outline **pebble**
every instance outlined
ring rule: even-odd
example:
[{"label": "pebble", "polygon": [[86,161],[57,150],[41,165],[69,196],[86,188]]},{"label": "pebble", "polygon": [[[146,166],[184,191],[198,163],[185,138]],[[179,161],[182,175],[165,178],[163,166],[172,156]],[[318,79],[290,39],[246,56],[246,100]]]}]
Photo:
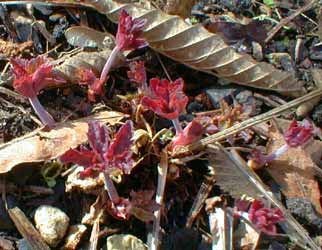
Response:
[{"label": "pebble", "polygon": [[144,243],[139,239],[135,236],[128,234],[114,234],[116,235],[109,236],[107,239],[107,250],[145,250],[147,249]]},{"label": "pebble", "polygon": [[46,205],[42,205],[36,209],[34,217],[36,227],[44,240],[46,242],[53,247],[57,246],[58,244],[63,238],[68,228],[69,224],[69,217],[62,211],[58,208]]}]

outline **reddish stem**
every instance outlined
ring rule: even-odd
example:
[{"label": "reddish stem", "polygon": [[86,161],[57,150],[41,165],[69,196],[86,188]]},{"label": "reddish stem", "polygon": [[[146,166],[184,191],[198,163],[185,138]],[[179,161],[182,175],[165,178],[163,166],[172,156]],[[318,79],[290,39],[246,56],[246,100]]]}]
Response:
[{"label": "reddish stem", "polygon": [[36,96],[32,98],[29,98],[29,100],[35,112],[40,119],[41,121],[44,125],[48,125],[50,128],[54,127],[55,123],[54,119],[53,118],[44,108],[39,101],[38,97]]},{"label": "reddish stem", "polygon": [[108,194],[110,199],[113,204],[118,204],[120,198],[113,182],[110,177],[108,173],[104,173],[104,180],[105,188]]},{"label": "reddish stem", "polygon": [[171,120],[174,126],[176,131],[176,135],[177,135],[183,131],[178,118],[174,118],[176,119]]},{"label": "reddish stem", "polygon": [[117,57],[117,56],[120,51],[119,47],[116,45],[113,49],[108,59],[105,64],[101,73],[100,80],[102,83],[106,81],[107,75],[108,75],[110,70],[114,63],[114,62]]}]

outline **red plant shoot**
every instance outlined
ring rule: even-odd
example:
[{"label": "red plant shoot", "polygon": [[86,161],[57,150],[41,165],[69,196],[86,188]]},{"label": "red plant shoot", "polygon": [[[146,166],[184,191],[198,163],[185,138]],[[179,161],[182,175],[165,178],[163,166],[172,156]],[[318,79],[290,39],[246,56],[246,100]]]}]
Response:
[{"label": "red plant shoot", "polygon": [[258,200],[254,200],[251,205],[248,211],[248,215],[249,219],[257,229],[269,235],[275,235],[277,231],[276,227],[276,223],[284,221],[285,219],[282,212],[279,208],[268,208],[264,206],[263,202],[262,202]]},{"label": "red plant shoot", "polygon": [[96,98],[94,97],[97,95],[101,95],[104,93],[103,84],[95,75],[93,71],[89,69],[81,68],[83,69],[78,69],[76,72],[78,80],[78,83],[81,85],[87,85],[88,87],[88,99],[93,102],[94,102]]},{"label": "red plant shoot", "polygon": [[131,199],[121,198],[119,204],[113,204],[112,202],[108,202],[108,206],[107,207],[110,213],[115,217],[119,219],[128,219],[132,215],[144,222],[149,222],[153,220],[154,216],[153,212],[159,209],[159,205],[153,199],[154,191],[150,190],[144,191],[137,191],[139,192],[131,191],[130,193]]},{"label": "red plant shoot", "polygon": [[100,125],[98,121],[92,121],[89,123],[88,134],[87,134],[89,143],[91,150],[81,146],[81,150],[71,149],[64,153],[60,158],[63,163],[73,163],[86,167],[81,177],[85,177],[91,175],[93,171],[103,172],[105,177],[105,187],[108,192],[111,202],[116,206],[121,201],[112,180],[110,178],[110,174],[116,170],[120,171],[124,174],[130,174],[132,169],[134,166],[134,161],[132,158],[132,151],[131,151],[133,131],[133,126],[132,121],[128,120],[117,132],[113,141],[110,138],[108,128],[104,125]]},{"label": "red plant shoot", "polygon": [[291,122],[291,123],[287,130],[284,132],[284,136],[285,144],[270,154],[269,155],[265,155],[258,150],[254,150],[251,155],[249,162],[248,160],[248,165],[253,168],[257,168],[266,164],[276,159],[286,152],[290,148],[298,147],[303,145],[308,142],[309,139],[313,137],[314,131],[314,127],[309,121],[305,120],[302,123],[302,124],[295,120]]},{"label": "red plant shoot", "polygon": [[127,74],[130,80],[137,83],[138,85],[139,92],[144,93],[148,93],[147,78],[146,71],[144,65],[144,61],[135,61],[131,63],[130,62],[129,68],[130,66],[130,71],[127,72]]},{"label": "red plant shoot", "polygon": [[55,122],[51,115],[48,113],[40,103],[37,96],[39,92],[50,84],[57,84],[65,82],[65,80],[53,74],[53,66],[49,64],[50,60],[44,56],[39,56],[29,60],[17,58],[10,60],[14,77],[13,86],[16,91],[22,95],[28,98],[34,110],[40,119],[43,124],[53,128]]},{"label": "red plant shoot", "polygon": [[174,149],[179,146],[185,146],[192,143],[201,138],[202,135],[204,131],[204,127],[198,122],[196,120],[192,120],[183,130],[183,131],[178,133],[172,141],[171,144],[171,149],[175,150]]},{"label": "red plant shoot", "polygon": [[100,78],[101,83],[104,83],[110,70],[113,65],[116,58],[119,53],[123,51],[136,49],[146,44],[146,42],[141,37],[143,33],[143,28],[146,22],[146,19],[134,19],[123,9],[120,14],[118,28],[116,36],[116,45],[113,49],[102,71]]},{"label": "red plant shoot", "polygon": [[184,111],[186,106],[188,102],[188,98],[183,91],[184,83],[183,79],[179,78],[173,82],[169,82],[168,80],[164,79],[152,78],[150,81],[149,91],[149,95],[144,96],[141,101],[144,106],[159,115],[167,119],[172,120],[177,134],[183,131],[179,123],[178,116]]}]

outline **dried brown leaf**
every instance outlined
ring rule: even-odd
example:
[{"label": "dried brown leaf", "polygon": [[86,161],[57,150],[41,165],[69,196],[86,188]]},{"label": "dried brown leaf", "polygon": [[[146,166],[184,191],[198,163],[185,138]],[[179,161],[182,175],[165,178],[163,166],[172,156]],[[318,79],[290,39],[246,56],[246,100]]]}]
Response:
[{"label": "dried brown leaf", "polygon": [[126,117],[126,115],[118,112],[110,111],[104,111],[89,117],[69,122],[58,124],[57,127],[48,132],[44,132],[39,130],[26,135],[4,144],[0,145],[0,173],[5,173],[9,171],[18,164],[25,163],[39,162],[57,158],[59,156],[69,149],[74,148],[87,141],[87,134],[88,126],[87,122],[94,119],[113,125],[119,122]]},{"label": "dried brown leaf", "polygon": [[[78,78],[77,77],[77,70],[81,68],[91,69],[95,74],[99,75],[104,67],[105,63],[111,52],[110,48],[99,52],[81,52],[75,55],[69,56],[65,56],[54,62],[56,64],[62,63],[55,67],[55,73],[63,78],[69,82],[76,82]],[[121,58],[118,59],[121,61]]]},{"label": "dried brown leaf", "polygon": [[31,49],[33,45],[33,42],[31,41],[24,42],[19,44],[8,41],[3,41],[5,40],[0,39],[0,58],[4,57],[5,58],[14,57],[19,55],[28,49]]},{"label": "dried brown leaf", "polygon": [[263,62],[259,63],[246,54],[240,54],[226,44],[220,36],[209,32],[201,25],[188,25],[184,20],[177,16],[168,15],[157,9],[145,9],[139,5],[133,4],[121,4],[114,1],[104,0],[85,0],[84,3],[92,6],[102,13],[106,14],[108,18],[117,23],[119,13],[122,9],[126,9],[131,15],[137,18],[143,18],[147,20],[144,30],[144,37],[152,48],[161,53],[169,57],[190,67],[213,74],[239,84],[258,88],[274,90],[284,94],[299,94],[302,88],[301,83],[297,82],[291,74],[278,70],[271,65]]},{"label": "dried brown leaf", "polygon": [[[277,159],[269,164],[268,171],[277,183],[279,184],[284,195],[290,198],[298,197],[310,199],[316,210],[322,215],[322,211],[320,203],[320,192],[318,183],[315,177],[315,169],[317,167],[309,154],[301,147],[291,148],[284,154]],[[269,154],[285,144],[283,136],[275,126],[272,126],[270,130],[271,139],[267,146]]]},{"label": "dried brown leaf", "polygon": [[81,48],[90,47],[95,48],[97,47],[101,49],[102,49],[109,45],[109,44],[114,45],[115,39],[113,35],[109,33],[105,32],[101,32],[91,28],[84,26],[75,26],[68,28],[65,32],[65,36],[67,40],[68,43],[76,47],[83,47]]},{"label": "dried brown leaf", "polygon": [[167,14],[176,15],[177,15],[185,19],[191,15],[191,12],[192,8],[196,1],[194,0],[167,0],[166,3],[166,4],[163,9]]}]

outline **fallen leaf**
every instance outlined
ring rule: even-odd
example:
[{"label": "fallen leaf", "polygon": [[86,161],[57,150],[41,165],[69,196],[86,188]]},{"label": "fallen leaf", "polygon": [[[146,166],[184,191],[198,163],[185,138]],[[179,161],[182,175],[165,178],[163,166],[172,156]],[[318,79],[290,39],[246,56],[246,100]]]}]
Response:
[{"label": "fallen leaf", "polygon": [[161,53],[175,60],[188,66],[229,80],[238,84],[250,86],[258,88],[274,90],[284,94],[299,94],[302,88],[302,84],[294,79],[293,75],[276,69],[272,65],[263,62],[259,63],[246,54],[238,54],[234,49],[227,45],[219,35],[208,32],[202,25],[193,25],[187,24],[184,20],[177,16],[168,15],[157,9],[145,9],[137,4],[122,4],[115,1],[103,0],[85,0],[84,3],[92,6],[102,13],[106,14],[108,18],[117,23],[119,14],[122,9],[126,9],[134,18],[143,18],[147,20],[144,30],[143,36],[152,48]]},{"label": "fallen leaf", "polygon": [[239,42],[241,40],[245,40],[250,43],[253,41],[263,44],[266,37],[267,37],[267,33],[262,21],[255,20],[250,21],[247,25],[235,22],[221,21],[217,21],[206,25],[207,30],[213,33],[220,34],[223,38],[228,44]]},{"label": "fallen leaf", "polygon": [[186,18],[188,18],[191,14],[191,12],[192,8],[196,1],[194,0],[167,0],[166,3],[166,4],[163,9],[167,14],[176,15],[177,15],[185,19]]},{"label": "fallen leaf", "polygon": [[[271,64],[263,62],[256,62],[250,55],[237,53],[234,49],[227,45],[219,35],[211,33],[204,28],[201,24],[193,25],[188,24],[181,18],[177,16],[167,14],[158,9],[152,7],[148,8],[136,3],[121,3],[109,0],[84,0],[80,2],[70,4],[67,0],[57,2],[52,0],[46,2],[54,3],[86,6],[91,7],[104,14],[112,21],[117,23],[120,11],[124,8],[132,17],[146,19],[146,24],[144,30],[143,36],[152,49],[192,68],[212,74],[238,84],[263,89],[273,90],[283,94],[297,96],[303,94],[303,86],[301,82],[296,80],[293,74],[276,69]],[[72,63],[70,67],[76,67]]]},{"label": "fallen leaf", "polygon": [[2,60],[10,57],[14,57],[19,55],[23,52],[28,49],[31,49],[33,45],[33,41],[29,41],[21,43],[14,43],[9,41],[5,41],[1,39],[0,40],[0,58],[4,58],[0,60]]},{"label": "fallen leaf", "polygon": [[111,47],[111,45],[115,46],[115,39],[113,35],[107,32],[101,32],[91,28],[84,26],[75,26],[68,28],[65,32],[65,36],[67,40],[68,43],[76,47],[83,47],[81,48],[90,47],[95,48],[97,47],[101,49],[108,47]]},{"label": "fallen leaf", "polygon": [[39,162],[54,159],[61,155],[69,149],[74,148],[87,141],[88,121],[92,120],[96,120],[113,125],[119,122],[127,116],[119,112],[109,111],[103,111],[92,116],[69,122],[64,122],[59,124],[53,129],[48,132],[44,132],[40,130],[31,133],[4,144],[0,145],[0,173],[5,173],[9,171],[18,164],[25,163]]},{"label": "fallen leaf", "polygon": [[[63,78],[67,81],[74,83],[76,83],[78,79],[77,76],[77,69],[83,68],[91,70],[98,75],[100,74],[105,64],[105,63],[111,52],[110,48],[99,52],[81,52],[75,55],[71,56],[65,56],[59,59],[54,62],[57,66],[53,69],[59,76]],[[117,60],[116,64],[121,63],[124,59],[121,54]]]},{"label": "fallen leaf", "polygon": [[[289,198],[301,197],[302,198],[307,198],[311,201],[318,213],[322,214],[322,209],[320,203],[320,191],[318,183],[315,178],[315,168],[317,168],[310,155],[301,147],[291,148],[276,160],[270,162],[267,170],[271,175],[274,180],[278,183],[284,195]],[[266,147],[269,154],[285,144],[284,138],[276,126],[270,126],[270,133],[271,139]]]}]

